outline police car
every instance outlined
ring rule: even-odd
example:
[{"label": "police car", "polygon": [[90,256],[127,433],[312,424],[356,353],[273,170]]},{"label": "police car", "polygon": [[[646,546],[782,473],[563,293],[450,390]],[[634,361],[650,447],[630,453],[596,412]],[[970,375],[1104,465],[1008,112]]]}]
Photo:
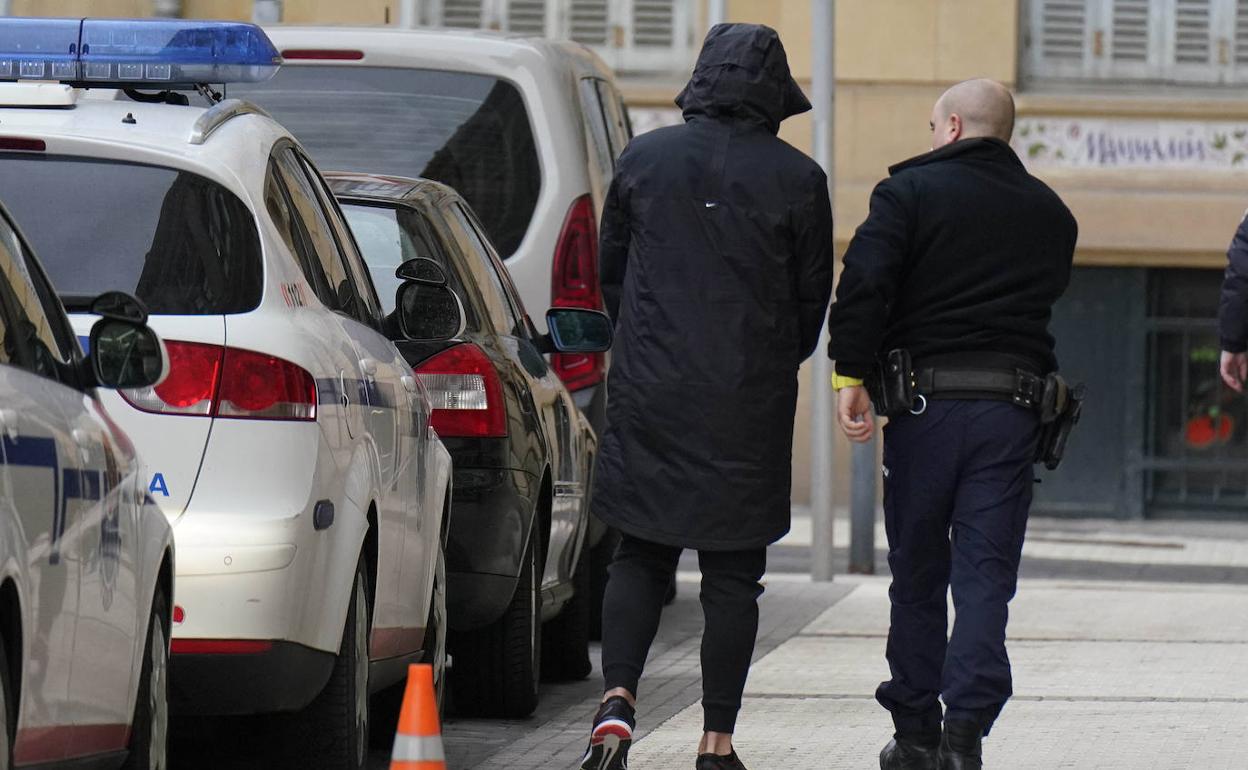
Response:
[{"label": "police car", "polygon": [[90,303],[97,317],[88,338],[92,355],[84,356],[66,317],[30,249],[0,207],[0,689],[0,768],[110,759],[129,768],[166,767],[168,645],[174,560],[171,527],[147,494],[133,444],[101,407],[101,389],[123,386],[143,387],[158,383],[169,366],[158,337],[144,325],[144,309],[131,298],[113,293]]},{"label": "police car", "polygon": [[[81,335],[90,324],[85,298],[110,288],[131,291],[151,309],[151,324],[166,341],[171,369],[164,383],[106,396],[107,408],[153,465],[146,489],[173,522],[179,551],[171,662],[171,702],[176,711],[217,714],[293,711],[291,747],[309,751],[306,767],[363,767],[371,693],[402,680],[408,661],[444,661],[440,570],[451,483],[449,456],[431,427],[429,397],[385,333],[380,303],[337,205],[315,167],[289,133],[254,106],[218,96],[223,83],[270,78],[281,60],[263,31],[249,24],[168,20],[0,20],[0,77],[12,79],[0,102],[0,193],[46,264]],[[400,265],[402,306],[426,338],[451,338],[463,327],[463,313],[437,269]]]}]

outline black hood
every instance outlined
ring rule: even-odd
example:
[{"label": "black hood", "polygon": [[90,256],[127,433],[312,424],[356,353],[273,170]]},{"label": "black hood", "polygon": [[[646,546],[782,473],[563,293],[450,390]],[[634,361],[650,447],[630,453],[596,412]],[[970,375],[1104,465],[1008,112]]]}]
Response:
[{"label": "black hood", "polygon": [[718,24],[711,28],[704,43],[691,79],[675,100],[686,120],[698,115],[735,118],[763,124],[775,133],[784,119],[811,110],[811,104],[791,75],[785,51],[776,31],[768,26],[749,24]]}]

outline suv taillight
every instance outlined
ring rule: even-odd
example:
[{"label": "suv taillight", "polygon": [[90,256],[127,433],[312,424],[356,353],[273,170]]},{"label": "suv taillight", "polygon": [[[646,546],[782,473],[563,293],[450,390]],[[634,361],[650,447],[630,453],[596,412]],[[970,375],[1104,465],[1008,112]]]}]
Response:
[{"label": "suv taillight", "polygon": [[163,414],[230,418],[311,421],[316,419],[317,391],[315,381],[311,374],[295,364],[267,354],[216,345],[177,341],[165,341],[171,366],[167,378],[157,387],[122,391],[122,396],[133,406],[143,411]]},{"label": "suv taillight", "polygon": [[449,348],[419,364],[415,370],[429,394],[433,408],[431,424],[441,437],[503,437],[507,435],[506,411],[501,382],[492,362],[476,344],[464,343]]},{"label": "suv taillight", "polygon": [[[552,274],[552,306],[601,310],[604,306],[598,274],[598,239],[592,197],[585,195],[574,201],[565,219],[554,254]],[[555,353],[551,359],[552,367],[569,389],[575,391],[598,384],[605,376],[606,354],[571,354]]]}]

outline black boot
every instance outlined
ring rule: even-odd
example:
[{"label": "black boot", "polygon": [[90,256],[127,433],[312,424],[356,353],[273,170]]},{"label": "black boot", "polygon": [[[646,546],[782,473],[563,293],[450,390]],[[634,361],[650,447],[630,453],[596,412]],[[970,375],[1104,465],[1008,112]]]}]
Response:
[{"label": "black boot", "polygon": [[945,722],[939,756],[939,770],[982,770],[982,730],[978,724],[968,721],[954,720]]},{"label": "black boot", "polygon": [[884,748],[880,754],[880,770],[938,770],[938,741],[930,745],[897,734]]}]

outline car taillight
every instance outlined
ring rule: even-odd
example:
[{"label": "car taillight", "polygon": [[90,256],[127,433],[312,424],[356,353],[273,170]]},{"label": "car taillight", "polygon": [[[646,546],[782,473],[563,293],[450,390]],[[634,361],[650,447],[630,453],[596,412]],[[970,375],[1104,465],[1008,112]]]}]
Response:
[{"label": "car taillight", "polygon": [[[598,239],[592,197],[585,195],[574,201],[565,219],[555,250],[552,273],[552,306],[602,310],[604,306],[598,273]],[[605,377],[605,354],[573,354],[555,353],[551,359],[552,367],[569,389],[575,391],[597,384]]]},{"label": "car taillight", "polygon": [[503,398],[501,382],[492,362],[476,344],[464,343],[452,347],[428,359],[416,367],[417,375],[428,392],[433,406],[431,425],[441,437],[502,437],[507,435],[506,422],[506,407]]},{"label": "car taillight", "polygon": [[165,341],[171,366],[167,378],[157,387],[122,391],[122,397],[139,410],[162,414],[232,418],[311,421],[316,419],[317,389],[312,375],[295,364],[267,354],[216,345],[177,341]]},{"label": "car taillight", "polygon": [[217,411],[217,416],[286,420],[314,420],[316,416],[317,392],[314,378],[299,366],[279,358],[256,352],[227,348],[225,352]]}]

